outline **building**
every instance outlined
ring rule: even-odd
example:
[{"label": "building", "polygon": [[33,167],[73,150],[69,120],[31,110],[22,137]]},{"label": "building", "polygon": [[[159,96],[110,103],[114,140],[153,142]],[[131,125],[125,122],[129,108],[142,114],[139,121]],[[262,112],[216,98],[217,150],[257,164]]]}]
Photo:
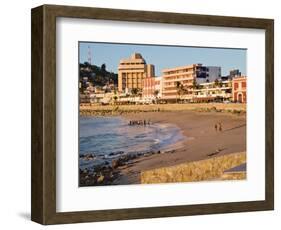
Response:
[{"label": "building", "polygon": [[239,76],[235,76],[232,81],[232,100],[235,102],[246,103],[247,99],[247,81],[246,76],[242,76],[237,75]]},{"label": "building", "polygon": [[162,84],[163,89],[162,90],[162,98],[166,100],[173,100],[177,99],[180,95],[180,87],[185,88],[192,88],[193,84],[196,77],[196,71],[202,66],[199,66],[195,64],[191,65],[190,65],[173,68],[165,69],[161,72],[163,73],[162,78],[163,83]]},{"label": "building", "polygon": [[221,78],[221,67],[215,66],[207,66],[207,73],[206,82],[214,82],[219,79]]},{"label": "building", "polygon": [[143,79],[143,84],[142,95],[143,99],[148,100],[154,100],[160,98],[161,98],[162,94],[162,82],[161,77],[148,77]]},{"label": "building", "polygon": [[203,83],[197,86],[197,88],[193,90],[193,96],[192,101],[195,102],[207,102],[218,101],[216,102],[223,101],[230,101],[232,97],[232,82],[230,81],[215,81],[213,82],[207,83]]},{"label": "building", "polygon": [[240,73],[239,69],[234,69],[229,71],[229,77],[228,75],[229,80],[231,80],[235,77],[237,76],[241,76],[241,71]]},{"label": "building", "polygon": [[154,65],[150,64],[146,64],[146,62],[144,58],[138,53],[133,53],[130,58],[126,59],[121,59],[118,68],[118,91],[120,92],[129,91],[134,88],[141,89],[142,91],[143,85],[143,79],[147,77],[153,77],[155,76],[155,72]]},{"label": "building", "polygon": [[196,80],[197,84],[207,83],[209,82],[213,82],[221,78],[221,67],[215,66],[202,66],[201,69],[201,73],[198,74]]},{"label": "building", "polygon": [[192,92],[195,85],[207,82],[214,81],[220,77],[221,72],[221,68],[213,66],[211,67],[207,67],[200,64],[194,64],[173,68],[163,70],[162,83],[162,99],[173,100],[180,98],[183,99],[192,99]]},{"label": "building", "polygon": [[235,76],[241,76],[241,73],[239,69],[233,69],[231,70],[230,70],[228,75],[221,76],[220,79],[222,81],[232,80]]},{"label": "building", "polygon": [[152,100],[154,98],[155,90],[155,77],[146,77],[148,78],[144,78],[143,81],[142,97],[146,100]]},{"label": "building", "polygon": [[162,77],[156,77],[155,80],[155,91],[157,92],[157,96],[156,94],[154,95],[158,98],[162,98],[162,84],[163,80],[162,82]]}]

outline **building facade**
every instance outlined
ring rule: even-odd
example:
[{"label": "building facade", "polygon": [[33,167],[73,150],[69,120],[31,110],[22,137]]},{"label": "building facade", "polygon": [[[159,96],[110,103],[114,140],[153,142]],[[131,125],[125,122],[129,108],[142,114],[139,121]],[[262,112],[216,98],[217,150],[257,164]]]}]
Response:
[{"label": "building facade", "polygon": [[196,80],[197,84],[207,83],[209,82],[213,82],[221,78],[221,67],[215,66],[201,66],[200,72],[196,75]]},{"label": "building facade", "polygon": [[163,80],[162,82],[162,77],[156,77],[155,80],[155,91],[157,91],[157,96],[156,94],[154,95],[158,98],[162,98],[162,84]]},{"label": "building facade", "polygon": [[241,76],[241,73],[239,69],[233,69],[229,71],[229,78],[231,81],[234,77]]},{"label": "building facade", "polygon": [[118,68],[118,91],[120,92],[129,91],[134,88],[142,90],[143,86],[143,79],[149,77],[153,77],[155,76],[155,72],[154,65],[150,64],[146,64],[146,62],[144,58],[138,53],[133,53],[130,58],[126,59],[121,59]]},{"label": "building facade", "polygon": [[221,73],[221,68],[214,66],[207,67],[200,64],[193,64],[191,65],[184,66],[173,68],[163,70],[162,81],[162,98],[167,100],[172,99],[176,99],[180,97],[184,97],[182,99],[192,99],[192,92],[195,85],[204,83],[214,81],[220,77]]},{"label": "building facade", "polygon": [[195,63],[194,65],[190,65],[173,68],[165,69],[161,72],[163,73],[162,78],[163,84],[162,82],[163,89],[162,94],[162,98],[167,100],[172,99],[176,99],[180,96],[179,93],[179,88],[182,87],[186,88],[190,88],[193,86],[195,78],[196,78],[196,71],[199,66],[198,67]]},{"label": "building facade", "polygon": [[143,84],[142,95],[143,99],[148,100],[154,100],[158,98],[161,98],[162,94],[162,78],[160,77],[148,77],[143,79]]},{"label": "building facade", "polygon": [[152,100],[154,98],[155,86],[155,77],[146,77],[148,78],[144,78],[143,81],[142,97],[147,100]]},{"label": "building facade", "polygon": [[234,102],[245,103],[247,102],[247,81],[246,76],[237,76],[232,79],[232,99]]},{"label": "building facade", "polygon": [[195,102],[199,102],[226,101],[230,101],[232,97],[232,82],[230,81],[221,81],[217,82],[215,81],[213,82],[200,84],[193,92],[194,93],[192,101]]}]

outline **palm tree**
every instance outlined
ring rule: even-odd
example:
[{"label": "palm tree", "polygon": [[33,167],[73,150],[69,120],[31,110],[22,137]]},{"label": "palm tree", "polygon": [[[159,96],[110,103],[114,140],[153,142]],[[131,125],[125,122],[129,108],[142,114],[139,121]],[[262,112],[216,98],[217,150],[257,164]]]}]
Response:
[{"label": "palm tree", "polygon": [[133,96],[135,102],[135,97],[138,95],[139,91],[139,89],[137,88],[132,88],[131,91],[132,96]]},{"label": "palm tree", "polygon": [[[183,84],[179,81],[176,82],[177,93],[179,97],[180,99],[182,94],[183,94],[184,90]],[[178,102],[178,97],[177,99],[177,104]]]},{"label": "palm tree", "polygon": [[116,94],[113,98],[114,99],[114,103],[115,105],[118,98]]},{"label": "palm tree", "polygon": [[197,80],[193,80],[192,88],[195,89],[199,88],[198,87],[198,85],[196,81]]}]

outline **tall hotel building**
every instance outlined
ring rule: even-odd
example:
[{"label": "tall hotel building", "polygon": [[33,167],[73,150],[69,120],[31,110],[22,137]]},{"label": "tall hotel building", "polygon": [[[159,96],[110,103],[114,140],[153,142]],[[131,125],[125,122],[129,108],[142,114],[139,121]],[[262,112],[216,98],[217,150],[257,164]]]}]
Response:
[{"label": "tall hotel building", "polygon": [[143,85],[143,79],[149,77],[154,77],[155,75],[154,65],[148,64],[146,64],[146,62],[144,58],[138,53],[133,53],[130,58],[126,59],[121,59],[118,68],[118,91],[120,92],[129,91],[134,88],[141,89],[142,91]]},{"label": "tall hotel building", "polygon": [[189,89],[189,93],[185,93],[185,99],[191,99],[193,95],[192,91],[194,82],[198,84],[214,81],[220,77],[221,73],[221,68],[213,66],[211,67],[207,67],[200,64],[194,64],[178,67],[166,69],[163,70],[162,81],[162,99],[176,99],[178,96],[178,90],[177,86],[178,82],[186,89]]}]

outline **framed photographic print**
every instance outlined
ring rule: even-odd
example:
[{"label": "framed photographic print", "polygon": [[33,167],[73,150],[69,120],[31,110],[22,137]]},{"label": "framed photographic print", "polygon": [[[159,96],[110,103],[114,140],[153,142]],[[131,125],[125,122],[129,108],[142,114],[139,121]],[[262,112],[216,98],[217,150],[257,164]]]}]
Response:
[{"label": "framed photographic print", "polygon": [[267,210],[274,209],[274,22],[270,19],[265,19],[153,12],[50,5],[43,5],[32,10],[32,220],[42,224],[54,224],[192,215]]}]

